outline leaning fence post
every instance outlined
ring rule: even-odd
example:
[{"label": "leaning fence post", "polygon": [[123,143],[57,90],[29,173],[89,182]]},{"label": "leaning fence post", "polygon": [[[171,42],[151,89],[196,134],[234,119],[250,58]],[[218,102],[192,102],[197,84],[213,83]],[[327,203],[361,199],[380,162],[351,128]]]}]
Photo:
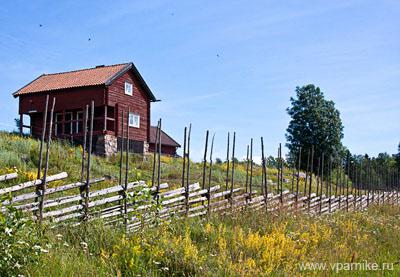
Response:
[{"label": "leaning fence post", "polygon": [[162,146],[161,133],[162,125],[162,121],[160,117],[159,121],[158,138],[158,166],[157,181],[157,185],[156,194],[157,206],[159,203],[159,197],[161,178],[161,160]]},{"label": "leaning fence post", "polygon": [[41,195],[39,205],[39,221],[41,224],[43,217],[43,210],[45,194],[47,185],[46,180],[48,172],[49,162],[50,148],[52,131],[53,119],[55,103],[56,103],[56,99],[57,98],[53,97],[52,108],[51,107],[48,135],[46,147],[46,150],[45,167],[42,181],[41,190]]},{"label": "leaning fence post", "polygon": [[153,160],[152,177],[152,182],[151,186],[153,187],[154,186],[155,178],[156,161],[157,153],[157,146],[159,131],[158,131],[160,127],[160,120],[158,120],[156,134],[155,147],[153,155]]},{"label": "leaning fence post", "polygon": [[[37,174],[37,179],[41,179],[41,172],[42,162],[43,150],[43,146],[45,138],[46,129],[47,121],[48,105],[49,99],[49,95],[46,95],[45,109],[43,119],[43,125],[41,139],[39,151],[38,169]],[[39,196],[40,192],[40,188],[38,185],[36,188],[36,192]],[[36,203],[39,199],[37,196],[35,199],[35,201]]]},{"label": "leaning fence post", "polygon": [[207,208],[208,210],[207,215],[210,216],[211,210],[210,201],[211,203],[211,188],[212,170],[212,166],[213,162],[212,158],[214,143],[215,134],[214,132],[211,143],[210,156],[210,165],[209,172],[208,185],[207,202]]},{"label": "leaning fence post", "polygon": [[127,124],[126,131],[126,145],[125,150],[126,154],[125,163],[125,180],[123,190],[123,202],[124,220],[125,228],[127,228],[128,221],[127,214],[127,194],[128,182],[129,162],[129,122],[130,108],[128,107],[127,117],[126,126]]},{"label": "leaning fence post", "polygon": [[231,208],[233,208],[233,200],[234,202],[233,196],[234,178],[235,160],[235,146],[236,132],[233,133],[232,151],[232,168],[231,183],[230,200],[231,204]]},{"label": "leaning fence post", "polygon": [[313,170],[314,170],[313,166],[314,162],[314,145],[312,145],[311,152],[311,166],[310,175],[309,186],[308,203],[308,212],[310,212],[311,204],[311,198],[312,182]]},{"label": "leaning fence post", "polygon": [[123,165],[123,161],[124,143],[124,112],[122,109],[121,114],[121,135],[120,152],[119,170],[119,184],[121,187],[123,183],[122,182],[123,177],[122,175]]},{"label": "leaning fence post", "polygon": [[330,158],[328,166],[329,174],[328,181],[329,179],[329,213],[331,213],[331,202],[332,196],[331,198],[332,194],[332,155],[330,155]]},{"label": "leaning fence post", "polygon": [[261,137],[261,141],[262,159],[262,181],[264,193],[264,201],[266,209],[266,213],[268,210],[268,193],[267,174],[266,165],[264,151],[264,146],[263,137]]},{"label": "leaning fence post", "polygon": [[[204,152],[203,163],[202,180],[202,189],[205,189],[206,175],[207,158],[208,142],[209,131],[207,129],[206,134],[205,145]],[[204,201],[202,201],[202,205],[204,205]]]},{"label": "leaning fence post", "polygon": [[249,171],[249,145],[247,145],[246,160],[246,175],[245,188],[245,192],[248,193],[248,187]]},{"label": "leaning fence post", "polygon": [[230,140],[230,134],[228,131],[227,144],[227,152],[226,161],[227,165],[226,172],[226,186],[225,190],[228,190],[229,174],[229,168],[230,164],[229,159]]},{"label": "leaning fence post", "polygon": [[[324,183],[324,152],[322,153],[321,162],[321,196],[319,200],[319,212],[321,215],[322,209],[322,199]],[[327,192],[327,186],[326,184],[326,188],[325,192],[327,196],[328,193]]]},{"label": "leaning fence post", "polygon": [[184,130],[184,139],[183,156],[182,173],[182,187],[186,187],[185,184],[185,178],[186,162],[186,150],[187,134],[187,127],[185,127]]},{"label": "leaning fence post", "polygon": [[94,110],[94,102],[92,99],[91,106],[90,129],[89,136],[88,154],[87,167],[85,191],[85,201],[84,218],[85,222],[88,218],[89,202],[90,178],[91,160],[92,145],[93,139],[93,130]]},{"label": "leaning fence post", "polygon": [[42,130],[40,146],[39,151],[38,171],[37,175],[37,179],[40,179],[42,163],[43,147],[45,137],[47,121],[48,105],[49,99],[49,95],[46,95],[45,109],[43,117],[43,126]]},{"label": "leaning fence post", "polygon": [[187,139],[187,161],[186,180],[186,196],[185,194],[186,202],[185,200],[186,206],[186,216],[188,216],[189,210],[189,198],[190,176],[190,146],[191,128],[191,124],[189,124],[189,127]]},{"label": "leaning fence post", "polygon": [[302,148],[303,147],[299,146],[298,164],[297,168],[297,172],[296,189],[296,208],[297,210],[298,201],[299,187],[300,175],[301,159]]},{"label": "leaning fence post", "polygon": [[349,209],[349,183],[350,167],[350,159],[348,154],[347,156],[347,169],[346,186],[346,209],[347,213]]},{"label": "leaning fence post", "polygon": [[206,175],[205,177],[206,171],[207,160],[207,156],[208,140],[209,132],[207,129],[206,134],[205,145],[204,152],[203,163],[202,180],[202,189],[206,188],[205,187],[205,181]]},{"label": "leaning fence post", "polygon": [[253,171],[253,138],[251,138],[250,149],[250,174],[249,187],[250,193],[249,197],[251,203],[252,200],[252,187]]},{"label": "leaning fence post", "polygon": [[[80,181],[83,185],[84,180],[85,170],[86,150],[87,138],[87,134],[88,130],[87,129],[87,125],[89,113],[89,107],[90,106],[86,105],[85,110],[83,126],[83,131],[82,129],[84,136],[82,151],[81,170],[81,174]],[[85,207],[86,203],[84,203],[84,199],[86,199],[85,192],[85,186],[81,185],[79,188],[80,193],[81,197],[80,204],[82,205],[83,209],[87,209]]]},{"label": "leaning fence post", "polygon": [[280,174],[280,198],[281,206],[283,203],[283,172],[284,168],[282,154],[282,147],[280,142],[279,147],[280,163],[280,169],[281,167]]},{"label": "leaning fence post", "polygon": [[83,130],[82,130],[84,134],[82,152],[81,171],[81,175],[80,182],[83,182],[84,178],[84,172],[86,155],[87,133],[87,125],[89,110],[89,106],[87,105],[86,104],[85,111],[83,126]]},{"label": "leaning fence post", "polygon": [[307,194],[307,190],[308,176],[308,172],[310,164],[310,147],[308,150],[307,158],[307,162],[306,173],[305,178],[304,189],[303,191],[305,196]]}]

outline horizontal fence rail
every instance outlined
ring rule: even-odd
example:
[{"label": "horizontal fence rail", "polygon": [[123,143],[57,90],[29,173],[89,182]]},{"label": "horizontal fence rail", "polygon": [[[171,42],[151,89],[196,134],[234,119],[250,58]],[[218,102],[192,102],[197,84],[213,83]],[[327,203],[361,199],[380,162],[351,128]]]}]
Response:
[{"label": "horizontal fence rail", "polygon": [[[37,212],[40,205],[38,196],[46,196],[43,201],[43,219],[54,225],[65,224],[77,225],[81,223],[84,219],[90,221],[101,218],[107,225],[125,224],[128,231],[134,231],[145,226],[153,226],[155,217],[158,221],[169,221],[173,218],[180,217],[191,217],[208,216],[214,213],[223,214],[233,214],[245,210],[264,210],[270,213],[279,212],[302,212],[314,215],[331,213],[341,210],[350,211],[363,210],[372,204],[382,204],[399,205],[399,191],[381,191],[367,194],[355,195],[317,195],[313,193],[306,195],[301,194],[297,195],[287,190],[277,193],[272,192],[265,195],[260,195],[254,190],[250,193],[245,191],[241,188],[225,189],[218,185],[203,189],[199,183],[194,183],[182,188],[170,189],[168,184],[163,183],[158,186],[149,186],[143,181],[128,182],[126,186],[107,184],[101,188],[91,191],[87,194],[80,194],[80,188],[87,184],[83,182],[78,182],[51,187],[44,191],[35,189],[42,184],[42,180],[33,180],[1,189],[0,194],[11,194],[10,199],[2,202],[3,207],[10,204],[24,212],[31,215],[33,219],[38,220]],[[139,198],[146,188],[153,196],[158,190],[159,206],[155,214],[150,214],[149,209],[152,205],[149,200]],[[47,182],[59,181],[64,179],[69,175],[63,172],[47,177]],[[103,178],[96,178],[89,181],[92,186],[101,184],[107,179]],[[2,181],[14,179],[17,175],[10,173]],[[123,200],[127,199],[125,211]],[[86,198],[88,204],[85,210]],[[72,193],[75,188],[76,193]],[[34,190],[29,192],[25,190]]]}]

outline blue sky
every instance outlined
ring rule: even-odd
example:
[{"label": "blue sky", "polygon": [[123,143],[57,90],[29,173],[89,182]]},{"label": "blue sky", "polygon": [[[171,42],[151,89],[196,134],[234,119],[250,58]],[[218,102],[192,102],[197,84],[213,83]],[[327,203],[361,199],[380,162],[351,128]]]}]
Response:
[{"label": "blue sky", "polygon": [[179,141],[183,141],[183,126],[193,123],[192,156],[199,160],[202,154],[206,128],[216,133],[215,156],[225,157],[226,132],[237,131],[237,156],[241,158],[251,137],[255,138],[256,156],[259,155],[259,137],[264,136],[267,154],[275,154],[279,142],[285,143],[284,135],[289,121],[286,109],[296,86],[313,83],[321,87],[327,98],[335,101],[344,125],[344,144],[354,153],[368,153],[375,155],[380,152],[395,153],[400,136],[400,1],[122,1],[5,1],[0,8],[0,129],[12,130],[14,126],[13,119],[17,117],[17,102],[10,94],[41,74],[95,66],[133,61],[157,97],[163,101],[152,105],[152,122],[162,116],[165,130]]}]

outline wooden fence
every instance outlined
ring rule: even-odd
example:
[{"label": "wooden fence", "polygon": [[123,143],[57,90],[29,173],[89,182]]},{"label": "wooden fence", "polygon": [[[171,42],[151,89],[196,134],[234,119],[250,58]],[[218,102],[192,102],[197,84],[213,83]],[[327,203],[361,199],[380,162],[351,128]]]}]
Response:
[{"label": "wooden fence", "polygon": [[[343,158],[316,152],[314,146],[306,148],[299,147],[296,157],[292,157],[291,190],[285,190],[283,186],[285,182],[284,173],[284,161],[280,144],[276,161],[277,179],[275,194],[271,189],[267,175],[266,158],[264,154],[264,142],[261,136],[261,165],[262,171],[261,182],[256,185],[253,176],[253,138],[247,147],[246,168],[246,184],[239,184],[235,179],[235,150],[236,132],[232,137],[232,146],[229,133],[227,144],[225,187],[212,186],[214,134],[211,140],[210,152],[208,157],[209,130],[206,134],[201,183],[190,184],[190,152],[191,126],[184,128],[181,188],[170,188],[167,183],[161,184],[161,119],[158,121],[153,162],[151,183],[147,184],[143,181],[129,182],[129,110],[121,115],[122,140],[119,150],[119,177],[117,186],[103,178],[92,178],[91,173],[91,161],[93,138],[94,102],[85,106],[83,149],[80,181],[68,184],[61,184],[68,175],[65,171],[48,177],[50,149],[52,135],[54,108],[56,100],[53,96],[49,116],[49,123],[47,119],[49,98],[47,95],[43,123],[43,129],[40,143],[37,179],[0,189],[0,196],[9,195],[8,199],[2,202],[2,210],[6,210],[5,205],[12,205],[41,223],[44,219],[54,225],[67,224],[78,224],[100,218],[108,224],[123,224],[127,230],[134,230],[161,220],[169,220],[173,217],[185,217],[208,216],[214,213],[236,213],[244,209],[256,210],[263,209],[267,212],[304,212],[313,215],[329,213],[339,210],[351,211],[364,209],[370,205],[384,203],[396,205],[400,202],[398,190],[400,186],[399,172],[382,166],[372,167],[370,157],[361,162],[352,161],[349,156]],[[9,181],[17,178],[16,172],[0,176],[0,182]],[[312,190],[313,178],[316,182],[316,194]],[[303,183],[300,170],[306,171]],[[306,157],[307,166],[300,166]],[[304,151],[309,155],[301,156]],[[258,193],[254,188],[261,189]]]},{"label": "wooden fence", "polygon": [[[158,196],[155,194],[157,186],[149,187],[143,181],[135,182],[128,182],[127,186],[121,185],[112,185],[91,191],[87,194],[81,194],[81,187],[85,186],[86,182],[78,182],[67,184],[60,184],[68,175],[63,172],[46,178],[49,186],[43,195],[37,187],[42,185],[42,179],[25,182],[0,189],[0,196],[6,194],[10,195],[8,200],[3,201],[3,206],[11,204],[16,208],[21,210],[35,219],[39,219],[39,207],[43,208],[41,218],[52,224],[79,224],[83,221],[89,221],[100,218],[104,220],[106,224],[124,224],[128,230],[134,230],[156,221],[170,220],[174,217],[186,217],[207,216],[215,213],[224,214],[236,213],[246,209],[257,210],[263,209],[268,212],[304,212],[313,215],[331,213],[339,210],[352,211],[365,209],[372,204],[399,204],[399,191],[384,191],[361,195],[317,196],[314,192],[310,195],[297,195],[286,190],[279,194],[269,193],[267,197],[254,191],[246,193],[241,187],[225,190],[218,186],[202,189],[199,183],[195,183],[188,186],[170,190],[168,184],[160,184]],[[0,176],[0,181],[7,181],[17,178],[16,172]],[[91,188],[101,184],[106,178],[90,179]],[[152,197],[159,198],[159,205],[150,213]],[[139,198],[147,188],[150,192],[151,198]],[[57,180],[60,185],[52,187],[51,184]]]}]

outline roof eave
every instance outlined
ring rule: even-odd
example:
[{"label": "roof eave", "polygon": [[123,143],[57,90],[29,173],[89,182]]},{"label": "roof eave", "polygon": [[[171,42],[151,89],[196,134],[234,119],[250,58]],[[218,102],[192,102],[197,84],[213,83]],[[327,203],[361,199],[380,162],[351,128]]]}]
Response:
[{"label": "roof eave", "polygon": [[36,78],[21,88],[13,93],[12,94],[14,98],[16,98],[20,96],[18,93],[24,88],[31,84],[32,83],[40,78],[46,74],[42,74],[40,75]]}]

